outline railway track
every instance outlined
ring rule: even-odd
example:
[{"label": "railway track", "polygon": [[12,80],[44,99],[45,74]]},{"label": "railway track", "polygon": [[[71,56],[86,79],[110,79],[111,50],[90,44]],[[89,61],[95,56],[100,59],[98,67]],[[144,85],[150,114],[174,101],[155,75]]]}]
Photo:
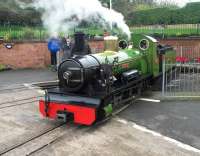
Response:
[{"label": "railway track", "polygon": [[0,107],[2,105],[15,103],[20,102],[25,102],[29,100],[38,99],[36,98],[44,97],[42,96],[32,96],[32,97],[20,99],[16,100],[8,101],[0,103]]},{"label": "railway track", "polygon": [[50,89],[56,87],[58,85],[58,81],[48,81],[46,82],[30,83],[29,84],[27,83],[17,85],[7,86],[0,86],[0,94],[3,93],[10,92],[14,92],[23,91],[29,89],[42,89],[40,90]]},{"label": "railway track", "polygon": [[13,107],[17,106],[24,105],[32,103],[39,101],[39,99],[43,97],[44,96],[39,95],[37,96],[36,94],[35,96],[31,96],[26,98],[22,98],[14,100],[10,100],[6,101],[0,103],[0,110],[5,109],[3,108]]},{"label": "railway track", "polygon": [[0,103],[0,110],[11,107],[14,107],[23,105],[32,104],[39,101],[39,99],[43,97],[44,96],[41,96],[37,95],[39,96],[34,96],[26,98],[25,98],[14,100],[7,101]]},{"label": "railway track", "polygon": [[27,87],[22,85],[18,86],[12,87],[2,87],[2,89],[0,89],[0,94],[6,93],[15,92],[27,90]]},{"label": "railway track", "polygon": [[52,128],[47,129],[43,131],[38,134],[34,135],[29,138],[26,139],[22,142],[16,144],[2,151],[0,151],[0,155],[3,156],[1,155],[7,154],[12,151],[16,150],[16,149],[21,147],[28,143],[30,143],[30,142],[35,140],[36,139],[41,138],[43,136],[48,135],[48,133],[52,132],[61,127],[65,125],[63,124],[59,124],[59,125]]},{"label": "railway track", "polygon": [[[56,127],[55,125],[52,127],[41,131],[35,135],[33,135],[27,138],[23,138],[21,139],[25,141],[21,141],[21,142],[9,147],[10,148],[4,148],[4,150],[2,151],[0,151],[0,155],[7,153],[12,150],[22,146],[27,143],[40,137],[46,134],[56,130],[57,129],[63,126],[65,124],[56,124]],[[25,98],[21,98],[16,100],[12,100],[3,102],[0,103],[0,110],[6,109],[7,108],[14,107],[18,106],[31,104],[35,103],[39,101],[39,98],[44,97],[39,95],[38,96],[34,95],[36,96],[32,96]],[[17,86],[19,87],[14,86],[16,87],[5,88],[0,90],[0,94],[3,93],[3,94],[8,92],[10,93],[11,91],[16,93],[20,91],[34,89],[41,89],[41,88],[36,86],[36,87],[28,88],[27,86]],[[4,96],[1,97],[4,98]],[[44,87],[43,89],[45,89]]]},{"label": "railway track", "polygon": [[113,113],[113,115],[97,123],[90,127],[89,127],[78,125],[62,123],[52,128],[46,130],[23,141],[23,142],[16,144],[2,151],[0,151],[0,155],[4,156],[15,155],[24,155],[29,156],[37,154],[39,152],[44,149],[49,147],[51,145],[60,141],[64,138],[68,137],[69,139],[73,137],[78,137],[76,136],[81,135],[90,131],[90,132],[95,130],[100,126],[107,122],[109,120],[114,116],[121,112],[130,106],[132,103],[125,105],[124,107],[117,111]]},{"label": "railway track", "polygon": [[[49,89],[55,87],[55,84],[56,86],[57,82],[50,82],[50,84],[47,82],[42,82],[44,83],[27,84],[19,85],[5,88],[1,89],[0,90],[0,95],[3,94],[11,93],[15,93],[22,92],[28,90],[26,91],[35,90],[42,90]],[[0,110],[5,108],[18,106],[23,105],[24,105],[36,102],[40,99],[38,98],[44,97],[39,95],[37,96],[32,96],[25,98],[14,100],[5,101],[0,103]]]},{"label": "railway track", "polygon": [[23,105],[32,104],[36,102],[38,102],[39,99],[34,99],[36,100],[23,101],[19,103],[18,102],[14,102],[3,104],[0,105],[0,110],[11,107],[14,107]]}]

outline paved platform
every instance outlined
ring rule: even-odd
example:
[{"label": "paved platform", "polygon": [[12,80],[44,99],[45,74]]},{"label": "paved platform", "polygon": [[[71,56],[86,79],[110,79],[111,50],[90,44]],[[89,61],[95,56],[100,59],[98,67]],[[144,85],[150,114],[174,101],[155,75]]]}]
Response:
[{"label": "paved platform", "polygon": [[158,132],[165,136],[167,136],[197,148],[200,149],[200,110],[200,103],[197,99],[197,101],[174,101],[170,100],[172,101],[163,101],[159,103],[152,102],[138,101],[133,105],[120,114],[120,118],[121,117],[129,121],[132,121],[138,124],[146,127],[151,130]]},{"label": "paved platform", "polygon": [[117,118],[113,118],[112,120],[94,130],[85,132],[75,131],[72,136],[68,133],[58,141],[39,151],[38,151],[32,155],[37,156],[42,156],[46,155],[51,156],[63,156],[67,155],[72,156],[132,156],[197,156],[200,154],[195,152],[186,150],[176,146],[175,144],[167,142],[167,141],[135,128],[131,123],[123,124],[125,123],[120,122]]}]

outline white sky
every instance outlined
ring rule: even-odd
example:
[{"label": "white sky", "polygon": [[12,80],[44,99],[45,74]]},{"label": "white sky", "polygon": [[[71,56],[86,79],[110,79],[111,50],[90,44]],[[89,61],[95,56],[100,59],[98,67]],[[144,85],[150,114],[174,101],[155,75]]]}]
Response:
[{"label": "white sky", "polygon": [[156,0],[159,2],[163,2],[161,1],[167,2],[165,1],[174,2],[177,4],[182,7],[185,6],[186,3],[191,2],[200,2],[200,0]]}]

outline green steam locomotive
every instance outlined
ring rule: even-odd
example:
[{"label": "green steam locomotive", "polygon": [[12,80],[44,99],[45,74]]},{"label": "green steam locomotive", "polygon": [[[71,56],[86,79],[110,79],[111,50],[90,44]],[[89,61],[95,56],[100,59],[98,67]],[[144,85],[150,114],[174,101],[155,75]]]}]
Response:
[{"label": "green steam locomotive", "polygon": [[60,64],[58,72],[59,86],[53,89],[48,90],[45,96],[45,100],[40,100],[40,111],[43,116],[55,119],[61,119],[67,121],[73,120],[76,123],[86,125],[90,125],[112,114],[113,110],[132,102],[134,97],[140,94],[147,86],[152,85],[154,81],[162,75],[162,61],[164,56],[170,58],[172,62],[175,62],[175,58],[176,54],[172,47],[168,46],[163,46],[158,43],[157,40],[149,36],[141,35],[136,35],[132,36],[131,43],[128,45],[126,41],[120,41],[118,46],[117,38],[113,37],[105,37],[105,50],[103,53],[91,54],[84,38],[84,34],[80,33],[75,35],[75,44],[72,50],[72,56],[64,61]]}]

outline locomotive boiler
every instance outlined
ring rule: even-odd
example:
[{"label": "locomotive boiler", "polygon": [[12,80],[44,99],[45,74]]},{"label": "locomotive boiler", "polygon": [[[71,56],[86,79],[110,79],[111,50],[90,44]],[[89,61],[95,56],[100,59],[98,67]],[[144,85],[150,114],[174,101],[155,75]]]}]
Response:
[{"label": "locomotive boiler", "polygon": [[[40,100],[40,112],[46,117],[56,119],[61,119],[67,121],[74,121],[74,123],[86,125],[91,125],[107,116],[111,115],[113,111],[134,100],[132,99],[140,94],[142,90],[153,83],[162,73],[162,59],[165,55],[175,62],[175,51],[169,46],[163,46],[158,43],[157,40],[149,36],[141,35],[132,35],[131,44],[129,47],[125,41],[120,42],[120,47],[116,47],[115,44],[117,42],[116,38],[111,37],[105,38],[106,48],[103,53],[91,54],[87,44],[84,39],[82,34],[80,33],[76,36],[74,48],[72,48],[72,56],[61,63],[58,70],[59,86],[53,89],[46,90],[45,100]],[[107,43],[112,43],[110,49]],[[76,47],[79,47],[79,52],[77,52]]]}]

